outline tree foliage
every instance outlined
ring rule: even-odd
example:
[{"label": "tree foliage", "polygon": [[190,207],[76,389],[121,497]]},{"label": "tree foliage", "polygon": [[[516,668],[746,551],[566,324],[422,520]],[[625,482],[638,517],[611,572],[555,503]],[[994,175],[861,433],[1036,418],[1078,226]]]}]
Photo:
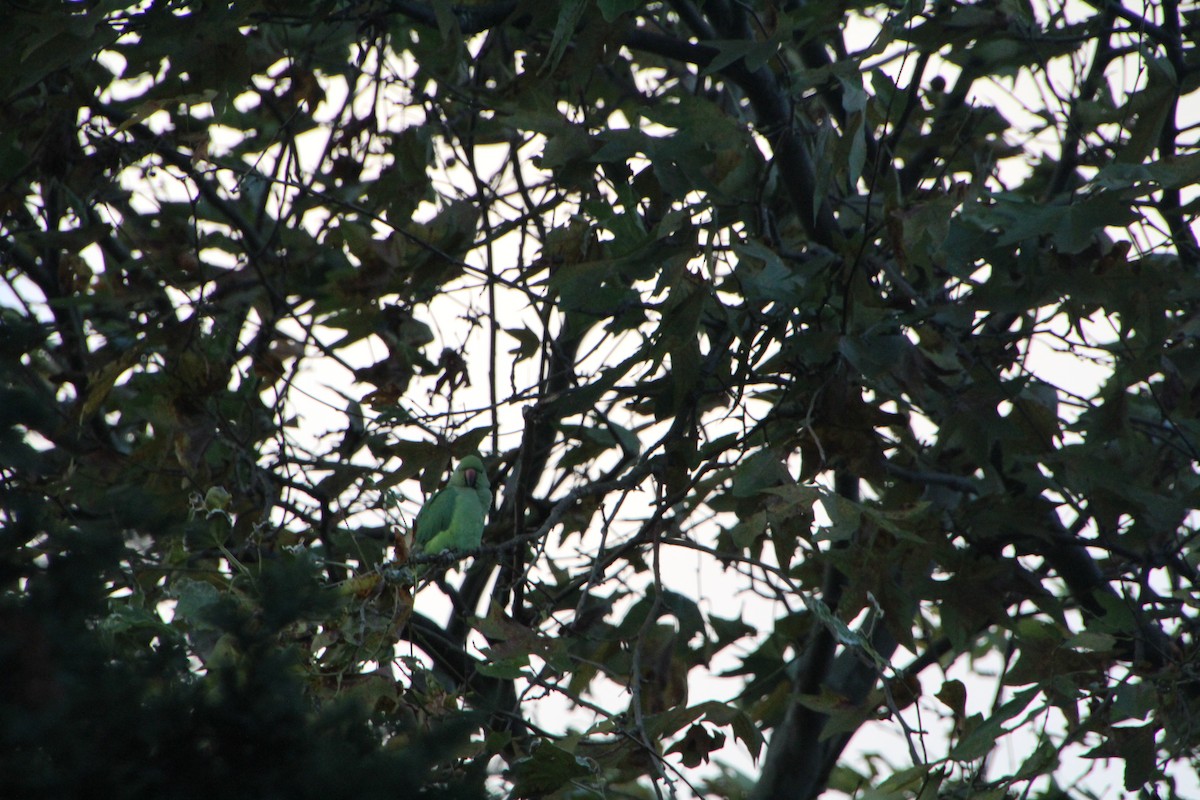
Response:
[{"label": "tree foliage", "polygon": [[[211,782],[253,797],[508,793],[520,797],[689,795],[809,799],[828,789],[890,797],[1087,795],[1075,776],[1101,769],[1161,798],[1194,778],[1200,739],[1196,515],[1200,442],[1200,252],[1196,240],[1198,8],[1177,3],[991,0],[890,4],[781,0],[241,1],[11,3],[0,36],[0,144],[2,605],[3,781],[24,797],[103,787],[114,796],[174,795]],[[496,496],[482,548],[463,561],[408,553],[410,520],[456,459],[482,452]]]}]

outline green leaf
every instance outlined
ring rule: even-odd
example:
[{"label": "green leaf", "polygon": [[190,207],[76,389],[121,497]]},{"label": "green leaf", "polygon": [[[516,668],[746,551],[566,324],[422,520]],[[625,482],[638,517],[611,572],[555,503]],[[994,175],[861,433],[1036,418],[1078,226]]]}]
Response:
[{"label": "green leaf", "polygon": [[1141,164],[1159,144],[1163,128],[1175,107],[1171,100],[1178,88],[1178,78],[1168,58],[1150,58],[1146,61],[1148,80],[1145,88],[1131,98],[1131,105],[1137,112],[1128,139],[1117,151],[1115,162],[1127,164]]},{"label": "green leaf", "polygon": [[173,620],[185,623],[190,627],[207,626],[206,616],[209,610],[221,601],[222,593],[211,583],[182,578],[176,581],[172,587],[172,593],[176,599]]},{"label": "green leaf", "polygon": [[1141,726],[1117,727],[1111,729],[1111,738],[1104,740],[1100,745],[1083,755],[1084,758],[1119,758],[1125,761],[1124,783],[1127,791],[1136,791],[1161,775],[1156,762],[1156,735],[1158,727],[1155,723]]},{"label": "green leaf", "polygon": [[517,347],[509,351],[517,364],[535,355],[540,351],[542,342],[539,336],[527,328],[504,328],[505,332],[518,341]]},{"label": "green leaf", "polygon": [[735,470],[731,495],[738,498],[748,498],[755,497],[764,491],[790,482],[790,475],[777,453],[764,450],[744,458]]},{"label": "green leaf", "polygon": [[1036,749],[1022,763],[1020,767],[1013,775],[1013,780],[1031,780],[1039,776],[1052,772],[1059,765],[1058,751],[1052,743],[1043,741],[1039,743]]},{"label": "green leaf", "polygon": [[563,749],[547,742],[538,742],[529,756],[516,761],[505,774],[513,783],[511,796],[521,798],[539,798],[556,791],[573,781],[589,777],[593,772],[593,767],[585,759],[578,757]]},{"label": "green leaf", "polygon": [[930,768],[925,765],[916,765],[895,772],[877,786],[877,791],[881,793],[910,792],[923,786],[928,777]]},{"label": "green leaf", "polygon": [[735,39],[731,40],[706,40],[705,45],[717,48],[718,54],[701,70],[701,75],[709,75],[718,73],[732,64],[745,59],[747,69],[752,71],[761,67],[779,51],[779,44],[773,40],[763,41]]},{"label": "green leaf", "polygon": [[443,44],[450,46],[459,46],[462,41],[462,33],[454,12],[454,5],[452,0],[432,0],[432,4],[438,29],[441,35]]},{"label": "green leaf", "polygon": [[1075,202],[1044,205],[1013,196],[997,196],[996,214],[1008,221],[996,244],[1001,245],[1018,244],[1028,239],[1043,236],[1050,236],[1064,254],[1080,253],[1094,242],[1104,227],[1126,225],[1135,217],[1127,201],[1113,193],[1101,192]]},{"label": "green leaf", "polygon": [[558,65],[583,14],[589,0],[560,0],[559,11],[546,59],[542,66],[540,71],[544,73],[552,72]]},{"label": "green leaf", "polygon": [[979,713],[968,718],[964,727],[966,732],[951,750],[949,758],[959,761],[973,761],[983,757],[991,752],[999,738],[1010,731],[1004,725],[1022,712],[1041,692],[1041,688],[1035,686],[1019,692],[987,718]]},{"label": "green leaf", "polygon": [[642,0],[597,0],[597,5],[601,11],[606,22],[613,22],[619,15],[638,9],[642,4]]},{"label": "green leaf", "polygon": [[1113,635],[1094,631],[1083,631],[1070,637],[1064,642],[1064,646],[1072,649],[1103,653],[1112,651],[1117,641]]},{"label": "green leaf", "polygon": [[529,658],[525,657],[516,657],[492,661],[490,660],[480,662],[476,665],[476,669],[480,674],[490,677],[508,680],[513,680],[525,677],[526,671],[529,666]]},{"label": "green leaf", "polygon": [[956,716],[960,718],[965,716],[967,692],[964,684],[956,679],[945,680],[935,696],[953,711]]},{"label": "green leaf", "polygon": [[613,422],[609,420],[605,422],[609,429],[614,435],[619,443],[623,453],[629,456],[636,456],[640,454],[641,446],[641,441],[635,432]]},{"label": "green leaf", "polygon": [[678,740],[668,749],[666,753],[678,753],[681,757],[681,762],[690,769],[708,763],[712,753],[721,749],[725,743],[725,736],[718,732],[711,732],[701,724],[695,724],[690,726],[686,734]]}]

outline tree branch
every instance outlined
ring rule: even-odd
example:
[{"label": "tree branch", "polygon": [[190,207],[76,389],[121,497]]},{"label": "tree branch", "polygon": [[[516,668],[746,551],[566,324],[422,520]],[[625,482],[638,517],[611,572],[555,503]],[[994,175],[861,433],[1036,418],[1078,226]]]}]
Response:
[{"label": "tree branch", "polygon": [[[831,248],[841,237],[839,226],[826,198],[816,198],[815,169],[807,146],[798,129],[792,102],[775,77],[765,66],[751,72],[740,59],[718,71],[745,92],[756,114],[758,127],[771,145],[775,164],[780,172],[780,179],[809,237],[816,243]],[[633,48],[705,67],[720,53],[717,49],[703,44],[695,45],[639,28],[627,33],[626,44]]]}]

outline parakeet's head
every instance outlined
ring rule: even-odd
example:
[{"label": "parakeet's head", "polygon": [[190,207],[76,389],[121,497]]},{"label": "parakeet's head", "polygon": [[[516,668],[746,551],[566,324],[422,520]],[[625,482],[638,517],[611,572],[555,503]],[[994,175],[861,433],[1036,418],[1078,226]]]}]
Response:
[{"label": "parakeet's head", "polygon": [[488,488],[488,483],[484,466],[480,458],[475,456],[467,456],[460,461],[451,479],[451,483],[475,489],[479,487]]}]

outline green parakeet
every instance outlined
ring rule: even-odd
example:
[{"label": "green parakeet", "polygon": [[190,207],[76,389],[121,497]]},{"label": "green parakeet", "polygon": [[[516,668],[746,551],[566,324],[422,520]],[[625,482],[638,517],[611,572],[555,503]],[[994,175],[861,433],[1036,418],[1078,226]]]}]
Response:
[{"label": "green parakeet", "polygon": [[490,486],[482,461],[477,456],[467,456],[460,461],[446,486],[431,497],[420,510],[415,521],[415,542],[417,551],[436,554],[444,550],[468,551],[478,548],[481,544],[485,521],[491,502]]}]

